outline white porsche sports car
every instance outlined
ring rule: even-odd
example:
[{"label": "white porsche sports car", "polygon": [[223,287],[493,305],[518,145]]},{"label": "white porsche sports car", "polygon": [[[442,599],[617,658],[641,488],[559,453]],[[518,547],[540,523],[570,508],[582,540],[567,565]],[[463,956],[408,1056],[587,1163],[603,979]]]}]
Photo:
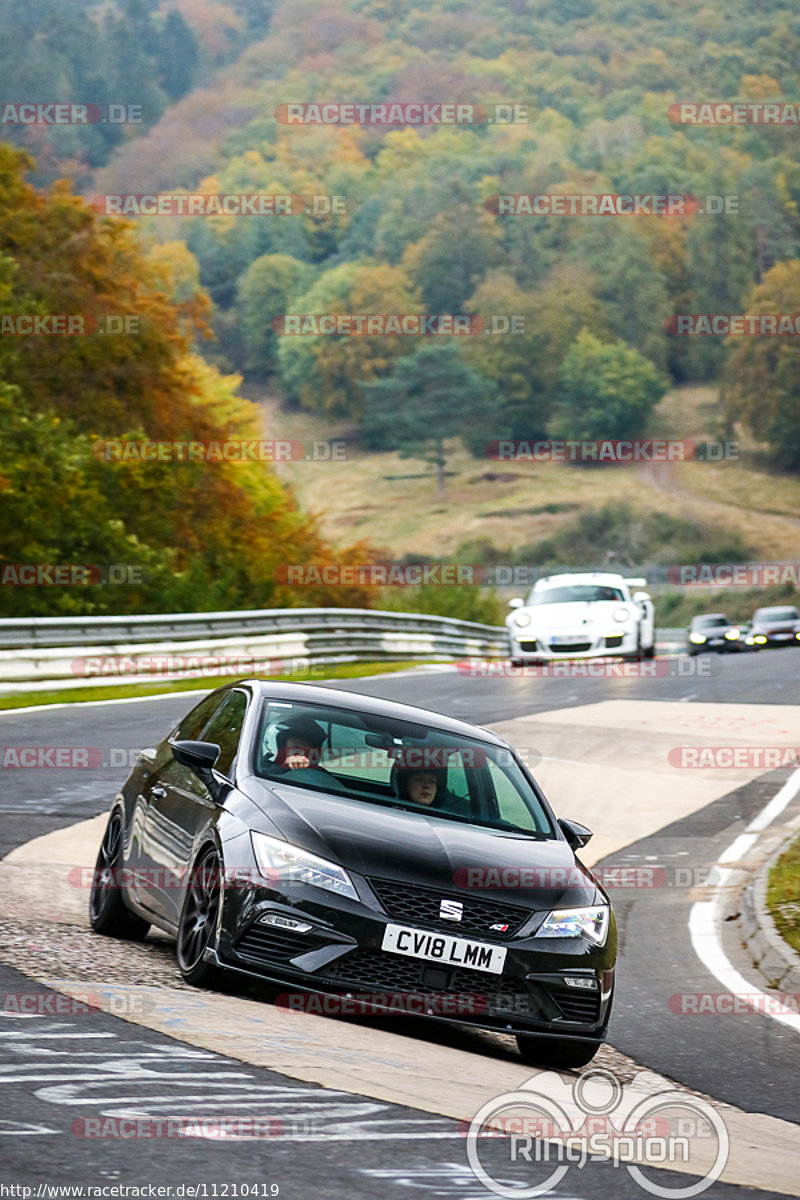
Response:
[{"label": "white porsche sports car", "polygon": [[655,655],[654,605],[648,593],[630,588],[646,586],[646,579],[626,579],[621,574],[602,572],[555,575],[537,580],[525,601],[518,597],[509,602],[514,611],[507,618],[511,663],[520,664],[557,659],[602,657],[651,658]]}]

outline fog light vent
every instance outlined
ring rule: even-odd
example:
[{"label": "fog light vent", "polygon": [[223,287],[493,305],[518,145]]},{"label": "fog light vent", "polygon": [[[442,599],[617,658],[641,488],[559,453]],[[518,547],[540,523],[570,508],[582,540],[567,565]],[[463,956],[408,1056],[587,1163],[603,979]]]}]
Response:
[{"label": "fog light vent", "polygon": [[275,926],[291,930],[300,933],[304,933],[308,932],[313,928],[312,924],[276,913],[268,913],[260,918],[258,923]]},{"label": "fog light vent", "polygon": [[598,990],[598,982],[596,978],[590,977],[564,976],[563,981],[568,987],[594,991]]}]

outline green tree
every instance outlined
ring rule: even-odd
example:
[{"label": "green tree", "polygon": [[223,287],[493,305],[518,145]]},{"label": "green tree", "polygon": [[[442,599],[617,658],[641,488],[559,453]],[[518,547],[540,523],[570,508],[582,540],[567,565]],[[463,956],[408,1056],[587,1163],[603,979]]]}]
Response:
[{"label": "green tree", "polygon": [[[409,338],[401,336],[319,335],[283,335],[278,350],[281,379],[289,395],[304,408],[334,416],[350,416],[360,420],[364,410],[363,384],[388,374],[395,359],[408,349]],[[293,314],[347,314],[354,315],[422,312],[419,297],[400,268],[365,260],[358,263],[347,263],[324,272],[308,291],[298,298],[289,308]]]},{"label": "green tree", "polygon": [[431,342],[397,361],[392,377],[365,386],[367,405],[362,428],[366,443],[374,448],[397,449],[403,457],[416,458],[436,464],[438,494],[445,492],[446,440],[459,435],[466,443],[476,427],[492,420],[499,401],[496,386],[467,365],[462,359],[460,347],[453,343]]},{"label": "green tree", "polygon": [[643,432],[650,413],[668,389],[668,381],[643,355],[623,342],[604,343],[584,329],[567,354],[560,373],[559,404],[553,430],[556,436],[580,440],[629,438]]},{"label": "green tree", "polygon": [[[727,408],[730,418],[742,420],[758,439],[768,443],[778,463],[792,472],[800,473],[800,347],[795,336],[730,337],[726,342],[727,358],[724,377]],[[753,290],[745,305],[745,311],[754,314],[794,314],[800,312],[800,260],[776,264],[766,275],[762,284]]]},{"label": "green tree", "polygon": [[316,272],[310,265],[285,254],[270,254],[259,257],[240,278],[237,289],[237,315],[245,350],[245,367],[259,377],[268,377],[275,372],[278,338],[271,325],[272,318],[286,313],[289,305],[296,296],[309,288]]}]

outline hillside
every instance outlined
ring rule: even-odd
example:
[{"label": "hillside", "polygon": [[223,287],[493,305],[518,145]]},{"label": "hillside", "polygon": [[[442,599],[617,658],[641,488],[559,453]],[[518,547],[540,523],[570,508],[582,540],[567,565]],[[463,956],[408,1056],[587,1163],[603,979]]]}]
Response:
[{"label": "hillside", "polygon": [[[525,561],[521,549],[563,537],[562,552],[574,559],[581,540],[569,535],[584,518],[608,506],[635,510],[637,520],[609,533],[632,552],[630,562],[691,562],[698,550],[696,530],[705,530],[706,549],[726,542],[754,561],[795,561],[800,537],[800,480],[769,470],[757,445],[746,438],[740,440],[739,461],[662,463],[594,468],[557,463],[498,462],[471,457],[455,439],[450,445],[446,496],[437,496],[434,470],[422,462],[390,453],[368,453],[358,446],[357,431],[345,422],[325,422],[306,413],[288,413],[261,388],[244,388],[264,410],[264,427],[269,435],[303,440],[346,439],[346,462],[303,461],[283,464],[276,468],[292,483],[304,507],[318,514],[324,535],[339,544],[363,538],[386,549],[391,556],[454,557],[459,546],[491,547],[501,562]],[[685,387],[672,391],[658,408],[650,435],[701,441],[719,438],[718,406],[714,388]],[[658,516],[665,517],[657,545],[652,538]],[[601,558],[606,552],[601,540],[594,545]]]}]

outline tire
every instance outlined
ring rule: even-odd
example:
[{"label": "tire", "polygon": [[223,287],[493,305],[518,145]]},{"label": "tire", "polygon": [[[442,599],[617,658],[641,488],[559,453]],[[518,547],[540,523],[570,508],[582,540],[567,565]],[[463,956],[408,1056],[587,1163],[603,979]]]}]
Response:
[{"label": "tire", "polygon": [[148,922],[132,913],[124,903],[121,890],[113,881],[122,864],[124,832],[121,812],[117,809],[110,815],[96,863],[89,902],[89,914],[91,927],[97,934],[137,941],[144,940],[150,927]]},{"label": "tire", "polygon": [[535,1035],[517,1034],[516,1038],[521,1058],[525,1063],[558,1069],[575,1069],[585,1066],[593,1059],[602,1043],[598,1041],[578,1042],[548,1038],[540,1038]]},{"label": "tire", "polygon": [[656,656],[656,647],[654,642],[652,645],[643,650],[642,657],[647,660],[653,660]]},{"label": "tire", "polygon": [[221,973],[218,967],[204,960],[205,950],[213,945],[222,897],[220,884],[221,876],[221,866],[217,851],[212,847],[207,847],[199,856],[191,871],[179,921],[176,952],[179,970],[186,981],[195,986],[204,987],[219,983]]}]

